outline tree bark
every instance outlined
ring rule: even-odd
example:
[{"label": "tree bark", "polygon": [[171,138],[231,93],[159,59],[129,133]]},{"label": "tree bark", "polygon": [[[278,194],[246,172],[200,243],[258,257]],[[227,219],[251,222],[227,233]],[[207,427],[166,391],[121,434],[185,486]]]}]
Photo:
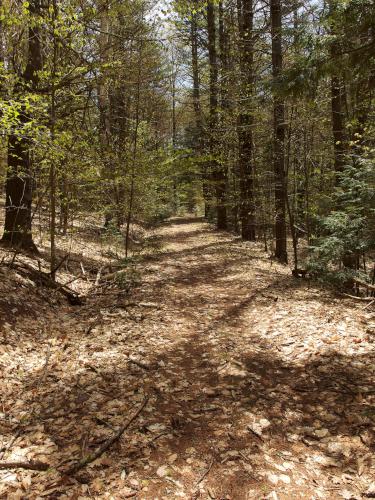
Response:
[{"label": "tree bark", "polygon": [[[287,253],[286,209],[286,201],[287,191],[284,154],[285,132],[285,107],[283,98],[280,95],[276,88],[274,88],[274,134],[273,157],[275,184],[275,237],[276,241],[275,252],[275,257],[282,263],[287,263],[288,258]],[[282,38],[282,29],[281,0],[271,0],[270,4],[272,47],[272,63],[274,86],[279,82],[281,76],[283,65]]]},{"label": "tree bark", "polygon": [[111,117],[110,113],[111,107],[108,85],[106,81],[105,66],[109,61],[110,40],[109,39],[109,9],[108,0],[97,0],[97,8],[99,12],[100,32],[98,38],[99,60],[101,67],[101,73],[99,76],[97,86],[99,117],[99,136],[102,164],[102,174],[105,185],[104,192],[105,196],[104,205],[106,206],[104,227],[108,227],[112,222],[115,216],[116,192],[114,178],[114,170],[108,159],[111,140]]},{"label": "tree bark", "polygon": [[240,94],[241,98],[237,129],[239,149],[238,153],[238,157],[240,181],[240,210],[241,230],[242,240],[254,241],[256,237],[255,224],[254,186],[253,151],[253,127],[254,123],[253,112],[253,94],[254,80],[253,69],[254,63],[253,40],[253,0],[237,0],[238,12],[238,19],[240,39],[241,89]]},{"label": "tree bark", "polygon": [[[190,29],[191,55],[191,60],[193,84],[193,104],[195,119],[195,131],[196,149],[199,155],[203,152],[204,146],[204,132],[201,106],[200,83],[198,49],[199,45],[198,40],[198,35],[197,16],[196,12],[192,12],[191,16]],[[202,191],[205,207],[205,217],[208,218],[210,211],[210,199],[209,178],[207,164],[202,164],[201,172],[202,182]],[[196,7],[196,0],[193,3],[193,7]]]},{"label": "tree bark", "polygon": [[[30,155],[31,141],[23,130],[31,118],[24,108],[20,115],[19,132],[15,131],[8,138],[8,165],[5,190],[6,194],[6,202],[4,231],[2,239],[3,243],[27,250],[37,251],[32,236],[32,205],[33,183],[32,164]],[[26,68],[15,90],[20,97],[26,92],[36,91],[38,80],[38,73],[42,68],[42,58],[41,35],[38,20],[41,9],[39,0],[32,0],[29,5],[31,19],[28,30],[28,51]]]},{"label": "tree bark", "polygon": [[[338,173],[342,172],[345,164],[345,124],[343,108],[344,97],[343,92],[343,83],[341,78],[337,75],[333,74],[331,78],[331,103],[332,125],[332,130],[334,153],[334,167],[336,174],[336,184],[339,179]],[[339,49],[337,41],[333,39],[330,48],[332,64],[337,60]],[[329,7],[329,12],[330,16],[334,15],[336,8],[336,0],[330,0]],[[331,35],[335,36],[334,24],[331,19]]]},{"label": "tree bark", "polygon": [[226,180],[225,173],[223,168],[215,157],[217,153],[218,113],[218,63],[216,41],[216,21],[215,4],[213,0],[209,0],[207,6],[208,51],[209,53],[210,79],[210,137],[209,139],[210,153],[212,157],[211,163],[212,167],[212,177],[215,187],[217,210],[217,228],[224,231],[227,227],[226,194]]}]

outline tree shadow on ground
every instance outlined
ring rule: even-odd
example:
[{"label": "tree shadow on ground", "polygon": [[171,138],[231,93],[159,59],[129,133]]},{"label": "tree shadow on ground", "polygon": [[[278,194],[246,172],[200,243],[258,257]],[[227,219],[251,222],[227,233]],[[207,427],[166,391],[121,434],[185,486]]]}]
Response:
[{"label": "tree shadow on ground", "polygon": [[[307,478],[306,496],[316,480],[316,471],[311,466],[314,456],[324,457],[314,464],[329,486],[336,487],[331,478],[339,478],[350,469],[356,471],[358,458],[374,451],[373,439],[367,437],[372,431],[373,372],[374,353],[345,355],[333,349],[319,352],[319,343],[308,353],[302,347],[291,355],[272,337],[259,333],[257,325],[251,323],[246,314],[256,305],[256,316],[267,321],[279,296],[289,301],[296,289],[304,286],[275,267],[271,275],[261,266],[267,259],[260,254],[252,257],[240,252],[227,252],[231,243],[219,241],[176,252],[168,252],[158,255],[162,274],[139,292],[142,300],[160,303],[161,309],[144,317],[139,328],[135,328],[138,319],[129,319],[117,330],[111,331],[110,318],[100,331],[80,336],[71,331],[61,343],[61,363],[66,363],[63,369],[54,370],[54,359],[48,364],[40,362],[38,369],[30,369],[27,380],[19,390],[19,405],[6,411],[23,412],[29,417],[24,433],[34,426],[43,426],[44,439],[55,443],[56,448],[50,456],[51,460],[76,459],[98,447],[113,431],[108,426],[118,428],[145,391],[152,395],[149,408],[134,425],[126,438],[109,450],[108,455],[114,460],[108,471],[132,468],[142,478],[151,474],[143,469],[146,463],[163,465],[170,454],[177,453],[179,466],[184,463],[186,450],[194,448],[201,459],[215,458],[215,472],[210,479],[219,499],[231,494],[233,498],[245,498],[250,485],[259,490],[270,486],[259,472],[273,470],[265,456],[281,463],[291,459],[301,474]],[[151,424],[163,427],[168,434],[162,441],[163,446],[148,454],[142,446],[155,436]],[[237,472],[235,486],[225,474],[229,458],[235,465],[244,459],[253,469]],[[263,281],[259,283],[237,275],[246,270],[248,262]],[[94,298],[81,313],[96,305],[97,309],[113,307],[114,296],[110,296],[107,304]],[[129,362],[128,355],[139,352],[145,357],[146,369]],[[86,474],[88,483],[100,473],[91,468]],[[47,351],[36,344],[42,361]],[[167,283],[175,288],[173,295],[165,290]],[[183,323],[185,318],[196,318],[191,324]],[[223,282],[222,277],[232,277],[232,282]],[[259,432],[260,421],[267,423]],[[297,498],[305,497],[300,488]],[[178,481],[184,481],[183,475],[177,476]]]},{"label": "tree shadow on ground", "polygon": [[[34,424],[43,425],[45,432],[61,451],[73,447],[80,448],[86,435],[90,437],[87,452],[93,451],[111,432],[100,420],[117,428],[131,409],[132,395],[144,390],[153,392],[152,411],[144,414],[131,431],[135,442],[143,443],[154,436],[148,428],[153,424],[163,425],[169,434],[163,445],[180,456],[189,448],[199,449],[200,457],[214,456],[218,467],[225,470],[226,465],[219,466],[225,452],[241,452],[245,457],[250,455],[255,465],[253,480],[247,476],[246,488],[252,480],[259,484],[263,481],[256,473],[257,467],[269,469],[263,455],[273,449],[276,462],[278,453],[291,453],[303,465],[314,453],[324,457],[331,469],[330,476],[337,476],[351,468],[357,468],[358,448],[363,455],[374,450],[373,444],[362,442],[362,434],[371,430],[370,394],[359,394],[358,386],[365,385],[371,387],[371,375],[364,366],[369,362],[368,356],[343,356],[333,351],[315,360],[295,363],[286,361],[262,338],[253,335],[253,343],[257,345],[257,352],[244,353],[236,359],[227,358],[228,363],[234,361],[242,366],[241,375],[224,374],[221,366],[211,362],[216,356],[209,342],[201,335],[192,334],[190,342],[184,341],[161,354],[154,353],[153,361],[155,368],[149,373],[133,365],[124,363],[115,364],[112,355],[102,357],[80,367],[76,373],[54,374],[51,370],[43,380],[43,370],[31,373],[25,390],[31,398],[24,401],[25,408],[31,408]],[[123,442],[109,451],[109,455],[115,457],[118,467],[142,467],[142,453],[134,443],[127,447]],[[270,425],[261,434],[250,429],[261,419],[266,419]],[[347,446],[346,453],[339,447],[330,446],[337,441]],[[316,433],[317,428],[328,433],[322,440]],[[326,465],[323,461],[319,467],[324,472]],[[156,450],[154,460],[161,460]],[[40,395],[34,397],[36,386]],[[230,313],[227,321],[233,322]],[[127,397],[123,394],[126,385]]]},{"label": "tree shadow on ground", "polygon": [[[172,234],[165,234],[152,236],[148,239],[153,242],[160,242],[164,246],[165,246],[171,243],[175,243],[184,242],[188,239],[193,238],[200,237],[204,235],[212,235],[212,231],[208,228],[202,230],[200,227],[195,230],[190,231],[186,232],[181,232],[180,235]],[[228,239],[228,234],[227,237]]]}]

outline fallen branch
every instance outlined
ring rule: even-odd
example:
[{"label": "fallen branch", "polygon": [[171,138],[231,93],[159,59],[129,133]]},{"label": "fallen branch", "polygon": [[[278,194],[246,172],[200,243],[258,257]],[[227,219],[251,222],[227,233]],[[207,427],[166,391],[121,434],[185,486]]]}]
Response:
[{"label": "fallen branch", "polygon": [[99,314],[93,321],[92,321],[88,327],[85,332],[86,335],[89,335],[93,329],[102,324],[103,320],[103,319],[100,313]]},{"label": "fallen branch", "polygon": [[103,267],[100,267],[97,273],[97,274],[95,281],[95,285],[93,286],[98,287],[100,282],[101,276],[102,271],[105,269],[105,266],[101,266]]},{"label": "fallen branch", "polygon": [[[77,276],[76,276],[68,281],[68,282],[61,284],[57,287],[57,290],[60,290],[60,288],[65,287],[65,288],[69,285],[80,279],[84,277],[84,276],[85,275],[81,274]],[[69,290],[74,293],[70,288]]]},{"label": "fallen branch", "polygon": [[129,356],[128,360],[130,364],[131,363],[134,364],[139,367],[147,371],[150,371],[152,367],[142,362],[137,360],[137,359],[132,356]]},{"label": "fallen branch", "polygon": [[0,462],[0,469],[24,469],[40,471],[45,471],[49,469],[51,465],[38,461],[32,461],[30,462]]},{"label": "fallen branch", "polygon": [[359,286],[361,286],[367,288],[368,290],[375,291],[375,285],[370,284],[366,282],[364,282],[358,279],[354,279],[353,282]]},{"label": "fallen branch", "polygon": [[116,431],[116,429],[108,422],[96,416],[94,419],[99,425],[103,425],[109,428],[113,431]]},{"label": "fallen branch", "polygon": [[264,439],[262,435],[256,431],[250,426],[248,426],[248,430],[255,436],[260,440],[263,442],[264,442]]},{"label": "fallen branch", "polygon": [[155,303],[147,302],[128,302],[121,304],[117,304],[116,307],[119,308],[124,309],[132,307],[136,307],[151,308],[160,309],[160,305]]},{"label": "fallen branch", "polygon": [[49,275],[51,276],[55,274],[61,267],[66,260],[67,260],[69,256],[69,252],[68,254],[66,254],[58,264],[50,271]]},{"label": "fallen branch", "polygon": [[124,268],[126,269],[121,269],[119,270],[105,275],[101,278],[100,274],[98,283],[98,285],[100,281],[111,281],[115,279],[116,279],[123,274],[127,274],[125,273],[128,272],[128,269]]},{"label": "fallen branch", "polygon": [[137,305],[140,307],[147,308],[153,308],[160,309],[160,305],[156,303],[148,302],[141,302]]},{"label": "fallen branch", "polygon": [[261,296],[267,299],[268,299],[272,300],[276,302],[278,301],[278,297],[276,296],[268,295],[261,293]]},{"label": "fallen branch", "polygon": [[251,464],[251,462],[249,458],[240,450],[239,449],[239,453],[241,457],[242,457],[244,461]]},{"label": "fallen branch", "polygon": [[374,300],[374,298],[372,297],[365,297],[355,296],[350,294],[344,293],[343,295],[348,298],[359,301],[366,302],[373,302]]},{"label": "fallen branch", "polygon": [[17,265],[16,268],[20,271],[24,269],[28,272],[29,276],[28,277],[37,284],[41,282],[42,284],[63,294],[69,301],[71,305],[82,305],[83,301],[79,294],[66,286],[52,280],[50,274],[36,269],[27,263],[23,262],[21,265]]},{"label": "fallen branch", "polygon": [[198,480],[195,485],[195,488],[198,488],[199,486],[207,476],[210,472],[214,464],[214,459],[213,457],[208,467]]},{"label": "fallen branch", "polygon": [[149,399],[147,396],[137,410],[117,432],[101,446],[93,453],[88,455],[81,460],[76,463],[68,469],[65,473],[67,475],[72,475],[76,473],[82,469],[89,464],[96,460],[104,453],[117,441],[118,441],[127,428],[136,420],[147,404]]}]

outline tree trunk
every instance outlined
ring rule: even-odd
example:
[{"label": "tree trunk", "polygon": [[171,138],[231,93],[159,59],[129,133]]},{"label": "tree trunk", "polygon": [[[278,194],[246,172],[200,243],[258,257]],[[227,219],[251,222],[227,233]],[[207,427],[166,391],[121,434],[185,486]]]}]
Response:
[{"label": "tree trunk", "polygon": [[97,8],[99,12],[100,26],[100,32],[98,37],[99,53],[99,62],[101,66],[101,73],[99,76],[97,86],[99,117],[99,138],[102,163],[102,175],[105,185],[104,190],[105,198],[104,202],[105,210],[105,221],[104,226],[107,227],[112,223],[115,217],[115,200],[116,192],[114,178],[114,171],[113,166],[108,159],[110,157],[109,150],[111,143],[111,125],[110,112],[111,106],[108,85],[106,81],[105,69],[105,65],[109,63],[110,40],[109,39],[109,9],[108,0],[97,0]]},{"label": "tree trunk", "polygon": [[[177,117],[176,113],[177,97],[177,91],[176,87],[177,81],[178,70],[174,52],[174,47],[172,47],[171,62],[173,69],[171,76],[170,82],[171,86],[172,108],[172,141],[173,151],[176,151],[177,147]],[[173,177],[173,210],[174,214],[178,214],[179,205],[177,187],[177,179],[175,174]]]},{"label": "tree trunk", "polygon": [[239,148],[238,157],[240,181],[240,210],[241,228],[242,240],[254,241],[256,237],[255,226],[254,186],[253,157],[253,91],[254,84],[253,69],[254,62],[253,43],[253,0],[237,0],[238,12],[238,19],[240,38],[241,89],[240,93],[241,97],[240,109],[237,128]]},{"label": "tree trunk", "polygon": [[[195,119],[195,132],[196,150],[198,154],[202,154],[204,147],[204,133],[201,107],[200,82],[198,52],[198,38],[197,15],[195,11],[191,15],[190,33],[191,43],[191,59],[193,83],[193,103]],[[202,182],[202,191],[205,207],[205,217],[208,218],[210,211],[210,194],[208,169],[207,164],[202,164],[201,172]],[[194,2],[192,7],[195,7],[196,2]]]},{"label": "tree trunk", "polygon": [[61,234],[65,236],[67,234],[69,217],[69,199],[68,182],[66,173],[63,172],[61,177],[60,190],[60,213],[59,230]]},{"label": "tree trunk", "polygon": [[[55,161],[56,160],[52,159],[49,176],[50,198],[50,269],[51,279],[55,282],[56,272],[56,243],[55,239],[56,233],[56,181],[57,175]],[[52,147],[54,147],[55,139],[56,113],[56,94],[55,83],[57,67],[57,53],[58,49],[57,40],[55,32],[58,13],[56,0],[52,0],[52,21],[53,43],[53,56],[51,76],[52,81],[50,115],[50,128]]]},{"label": "tree trunk", "polygon": [[[36,249],[32,236],[32,204],[33,182],[32,167],[30,154],[31,142],[23,130],[30,120],[30,117],[25,109],[22,109],[20,120],[20,133],[16,132],[11,134],[8,140],[8,165],[6,183],[6,202],[4,231],[2,239],[3,243],[18,247],[23,249],[35,251]],[[20,96],[29,90],[36,91],[38,80],[38,73],[42,68],[41,36],[37,18],[40,14],[40,5],[39,0],[32,0],[29,7],[31,19],[28,31],[28,52],[26,68],[15,92]]]},{"label": "tree trunk", "polygon": [[[220,128],[223,132],[223,140],[218,144],[221,158],[221,170],[225,191],[225,196],[226,200],[231,188],[228,176],[229,171],[228,167],[231,148],[232,144],[232,140],[225,131],[226,131],[229,125],[231,110],[231,105],[229,97],[229,83],[228,78],[230,74],[230,45],[229,22],[228,18],[224,10],[224,2],[221,0],[219,3],[219,42],[220,64],[220,111],[219,118]],[[228,210],[226,207],[226,219],[228,219]]]},{"label": "tree trunk", "polygon": [[142,78],[143,52],[143,41],[141,41],[139,49],[138,70],[135,109],[135,123],[133,139],[133,146],[131,166],[131,178],[128,211],[126,221],[125,248],[125,255],[128,259],[130,236],[130,231],[133,215],[133,208],[135,196],[136,182],[136,177],[137,173],[136,169],[136,165],[138,150],[138,134],[141,117],[140,113],[141,111],[140,106]]},{"label": "tree trunk", "polygon": [[[275,181],[275,236],[276,240],[275,253],[275,257],[282,263],[287,263],[288,258],[287,253],[286,209],[286,201],[287,191],[284,155],[285,129],[285,111],[284,100],[279,94],[278,90],[274,87],[274,135],[273,158]],[[270,4],[272,47],[272,63],[274,86],[278,83],[281,75],[283,64],[282,41],[282,29],[281,0],[271,0]]]},{"label": "tree trunk", "polygon": [[209,0],[207,6],[208,49],[209,55],[210,77],[210,140],[209,138],[210,153],[213,159],[211,160],[212,168],[212,176],[215,187],[217,210],[217,228],[224,231],[227,227],[226,196],[226,179],[224,170],[215,157],[217,153],[217,149],[218,103],[218,67],[216,41],[216,23],[215,4],[213,0]]},{"label": "tree trunk", "polygon": [[[332,124],[332,129],[334,152],[334,166],[336,174],[341,172],[342,172],[345,164],[345,125],[343,107],[343,83],[341,78],[333,73],[331,80],[331,102]],[[330,47],[332,62],[336,61],[339,50],[336,40],[332,40]],[[330,0],[329,5],[329,12],[330,16],[334,15],[336,8],[336,0]],[[335,36],[334,24],[331,20],[331,35]],[[336,184],[340,178],[336,175]]]},{"label": "tree trunk", "polygon": [[[345,133],[345,118],[344,109],[345,95],[343,91],[344,87],[344,82],[340,75],[333,74],[331,78],[331,90],[332,132],[334,152],[334,167],[336,175],[335,182],[337,186],[340,181],[340,173],[344,170],[345,164],[345,156],[347,152]],[[335,25],[335,21],[331,18],[330,32],[333,37],[330,47],[331,58],[333,64],[338,61],[340,50],[339,44],[334,38],[336,34]],[[343,266],[349,269],[356,269],[357,256],[353,253],[346,253],[342,259]],[[329,16],[335,16],[337,8],[337,0],[329,0]],[[335,207],[339,209],[341,207]]]}]

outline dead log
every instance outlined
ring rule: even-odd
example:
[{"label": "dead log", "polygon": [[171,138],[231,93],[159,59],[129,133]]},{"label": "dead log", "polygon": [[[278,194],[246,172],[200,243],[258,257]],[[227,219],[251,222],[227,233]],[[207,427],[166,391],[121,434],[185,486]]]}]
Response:
[{"label": "dead log", "polygon": [[20,272],[27,270],[28,278],[37,284],[42,284],[47,287],[53,289],[62,294],[66,297],[71,305],[83,305],[83,298],[76,292],[65,285],[57,282],[52,279],[49,273],[44,272],[36,269],[30,265],[22,261],[22,264],[12,265]]}]

